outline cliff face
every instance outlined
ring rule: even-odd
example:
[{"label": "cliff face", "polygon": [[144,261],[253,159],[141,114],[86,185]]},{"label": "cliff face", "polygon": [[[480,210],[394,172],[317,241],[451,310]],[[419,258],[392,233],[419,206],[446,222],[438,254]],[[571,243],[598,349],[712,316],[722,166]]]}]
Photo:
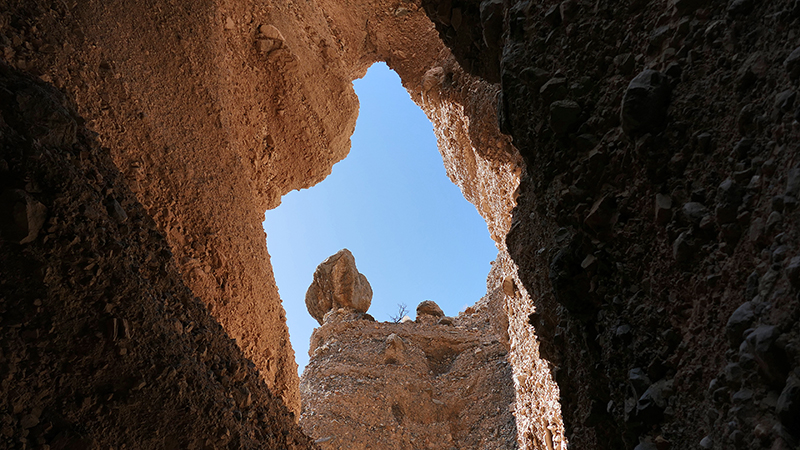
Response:
[{"label": "cliff face", "polygon": [[314,331],[310,351],[311,361],[304,371],[300,387],[303,409],[300,419],[301,427],[325,449],[365,449],[369,448],[402,449],[516,448],[516,429],[513,416],[514,388],[505,348],[486,317],[486,311],[478,310],[440,321],[438,317],[420,315],[416,322],[395,323],[375,322],[370,316],[342,310],[330,313],[323,325]]},{"label": "cliff face", "polygon": [[[485,13],[493,2],[425,2],[426,11],[463,67],[486,79],[501,80],[499,124],[511,135],[526,164],[507,244],[519,286],[532,297],[511,297],[507,303],[517,388],[518,407],[540,403],[529,374],[536,365],[527,361],[534,331],[558,384],[567,440],[575,448],[791,448],[797,443],[796,392],[798,356],[797,225],[798,128],[797,79],[797,31],[800,15],[796,2],[570,2],[505,2],[501,51],[484,38],[494,30]],[[517,421],[525,448],[541,448],[544,434],[525,417]],[[460,11],[465,33],[443,19],[447,9]]]},{"label": "cliff face", "polygon": [[[342,5],[336,2],[276,4],[241,2],[85,2],[69,3],[44,1],[3,1],[4,58],[17,67],[40,76],[67,91],[126,177],[132,189],[166,236],[186,284],[202,299],[261,372],[267,382],[295,411],[299,411],[296,368],[262,232],[263,210],[277,206],[283,193],[318,183],[329,173],[332,165],[346,155],[357,114],[357,101],[350,82],[375,61],[384,60],[401,75],[407,88],[433,119],[453,177],[464,186],[465,193],[491,222],[494,237],[501,240],[508,222],[492,210],[510,210],[510,201],[496,202],[492,198],[509,198],[513,188],[513,150],[494,124],[494,87],[462,73],[440,41],[418,4],[383,2]],[[477,184],[474,174],[484,172],[486,181]]]},{"label": "cliff face", "polygon": [[92,449],[121,447],[162,449],[245,448],[312,448],[281,399],[270,391],[253,365],[182,281],[166,241],[119,174],[108,153],[82,125],[70,102],[54,88],[0,64],[0,318],[0,411],[2,448]]},{"label": "cliff face", "polygon": [[170,1],[64,2],[14,0],[1,2],[2,57],[7,63],[65,91],[124,176],[127,184],[166,239],[182,281],[202,301],[255,366],[267,386],[294,411],[300,411],[296,368],[260,225],[264,209],[277,206],[282,193],[309,186],[323,179],[334,163],[346,155],[358,110],[350,82],[377,60],[387,61],[434,123],[449,174],[486,218],[494,239],[501,242],[510,223],[508,219],[521,161],[496,125],[494,100],[498,88],[461,71],[418,4],[388,1],[342,5],[336,2],[271,4],[214,1],[179,4]]},{"label": "cliff face", "polygon": [[508,350],[507,323],[496,323],[493,312],[501,307],[496,296],[488,296],[455,318],[446,316],[435,302],[426,299],[417,306],[415,322],[407,316],[397,318],[395,322],[377,322],[367,313],[372,295],[368,280],[358,272],[354,257],[349,250],[343,249],[319,264],[306,295],[307,310],[322,325],[312,333],[309,352],[310,360],[301,377],[301,398],[303,406],[300,423],[304,430],[325,449],[516,448],[516,429],[512,415],[514,391],[510,368],[506,356]]}]

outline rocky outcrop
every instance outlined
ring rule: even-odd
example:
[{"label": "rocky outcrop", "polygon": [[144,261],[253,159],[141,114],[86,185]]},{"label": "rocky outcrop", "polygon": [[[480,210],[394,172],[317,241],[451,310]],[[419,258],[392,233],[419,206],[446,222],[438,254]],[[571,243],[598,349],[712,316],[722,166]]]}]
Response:
[{"label": "rocky outcrop", "polygon": [[497,87],[464,72],[441,42],[419,4],[380,0],[349,5],[323,0],[289,5],[248,1],[202,1],[187,5],[161,0],[146,3],[118,0],[97,5],[90,2],[67,3],[50,0],[5,0],[0,11],[2,59],[69,92],[79,111],[107,148],[134,191],[168,241],[187,285],[207,306],[255,364],[265,380],[295,411],[299,411],[297,371],[261,225],[264,210],[278,206],[282,194],[320,182],[347,153],[357,114],[357,101],[350,82],[363,74],[374,61],[385,61],[399,74],[412,97],[432,119],[448,174],[485,218],[494,239],[501,242],[508,228],[520,161],[508,138],[499,134],[494,116]]},{"label": "rocky outcrop", "polygon": [[[329,313],[325,323],[313,332],[309,354],[311,359],[301,378],[301,394],[303,409],[300,419],[301,427],[324,449],[407,449],[516,448],[516,429],[513,414],[514,386],[504,348],[481,307],[453,318],[448,325],[429,321],[410,321],[402,323],[376,322],[370,317],[343,309]],[[423,312],[438,310],[434,302],[422,302],[418,308],[425,317],[435,318]]]},{"label": "rocky outcrop", "polygon": [[372,289],[366,277],[358,272],[353,255],[349,250],[343,249],[323,261],[315,270],[312,283],[306,293],[305,302],[309,313],[322,325],[325,314],[330,311],[342,308],[366,314],[372,299]]}]

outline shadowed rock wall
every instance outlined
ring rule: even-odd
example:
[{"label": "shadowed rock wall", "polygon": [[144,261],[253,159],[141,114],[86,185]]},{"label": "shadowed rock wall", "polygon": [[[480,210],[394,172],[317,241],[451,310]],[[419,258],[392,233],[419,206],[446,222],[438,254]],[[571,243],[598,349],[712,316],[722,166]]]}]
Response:
[{"label": "shadowed rock wall", "polygon": [[[535,331],[542,356],[554,370],[559,389],[567,439],[574,448],[794,448],[797,444],[797,416],[790,416],[795,404],[798,357],[797,218],[798,129],[797,64],[800,10],[796,1],[662,1],[658,2],[508,1],[424,1],[426,12],[462,66],[483,79],[501,81],[498,123],[510,135],[526,162],[507,245],[516,270],[512,278],[533,298],[508,300],[511,342],[530,342]],[[541,402],[523,364],[514,363],[519,382],[517,410]],[[544,448],[546,432],[525,422],[534,415],[522,414],[517,423],[526,448]],[[487,39],[497,34],[496,9],[502,10],[502,40]],[[521,359],[533,353],[529,347],[515,352]]]},{"label": "shadowed rock wall", "polygon": [[[798,338],[797,261],[798,24],[800,12],[796,1],[529,2],[425,1],[263,3],[219,0],[185,3],[166,1],[4,1],[0,10],[3,60],[68,93],[166,240],[183,281],[211,311],[257,369],[268,387],[294,411],[299,411],[298,377],[260,223],[264,209],[278,206],[281,194],[319,182],[347,152],[358,109],[350,82],[377,60],[386,60],[433,123],[448,174],[483,216],[500,251],[489,279],[489,295],[504,304],[505,317],[494,307],[487,312],[495,331],[508,326],[508,342],[516,389],[515,411],[520,442],[524,447],[633,448],[653,448],[796,447]],[[11,197],[25,240],[42,211],[25,185]]]}]

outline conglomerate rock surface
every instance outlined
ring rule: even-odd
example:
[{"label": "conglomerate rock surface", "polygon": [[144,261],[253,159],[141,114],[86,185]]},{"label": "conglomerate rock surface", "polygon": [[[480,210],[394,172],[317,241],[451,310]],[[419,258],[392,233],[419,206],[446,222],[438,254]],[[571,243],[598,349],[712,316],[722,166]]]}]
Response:
[{"label": "conglomerate rock surface", "polygon": [[[797,448],[799,417],[788,413],[797,400],[797,375],[800,370],[800,304],[798,296],[798,175],[800,171],[800,104],[797,100],[800,8],[797,1],[529,1],[493,2],[424,0],[425,10],[462,66],[484,79],[500,81],[499,116],[500,128],[511,135],[527,166],[519,190],[497,284],[510,278],[507,306],[512,362],[517,383],[517,423],[524,448],[545,448],[547,435],[534,420],[540,397],[530,370],[543,360],[532,360],[534,340],[558,382],[566,439],[572,449]],[[497,16],[503,17],[502,40],[494,40]],[[451,22],[457,8],[460,28]]]}]

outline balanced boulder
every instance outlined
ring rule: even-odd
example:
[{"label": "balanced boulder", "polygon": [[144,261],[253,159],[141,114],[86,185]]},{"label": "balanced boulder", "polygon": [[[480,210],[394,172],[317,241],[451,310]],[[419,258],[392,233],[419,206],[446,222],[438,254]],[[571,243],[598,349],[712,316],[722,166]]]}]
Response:
[{"label": "balanced boulder", "polygon": [[323,321],[323,316],[329,311],[340,308],[344,308],[366,313],[371,303],[372,295],[372,289],[366,277],[357,270],[354,257],[348,249],[343,249],[322,262],[315,271],[312,283],[306,293],[305,302],[309,312],[321,325]]}]

